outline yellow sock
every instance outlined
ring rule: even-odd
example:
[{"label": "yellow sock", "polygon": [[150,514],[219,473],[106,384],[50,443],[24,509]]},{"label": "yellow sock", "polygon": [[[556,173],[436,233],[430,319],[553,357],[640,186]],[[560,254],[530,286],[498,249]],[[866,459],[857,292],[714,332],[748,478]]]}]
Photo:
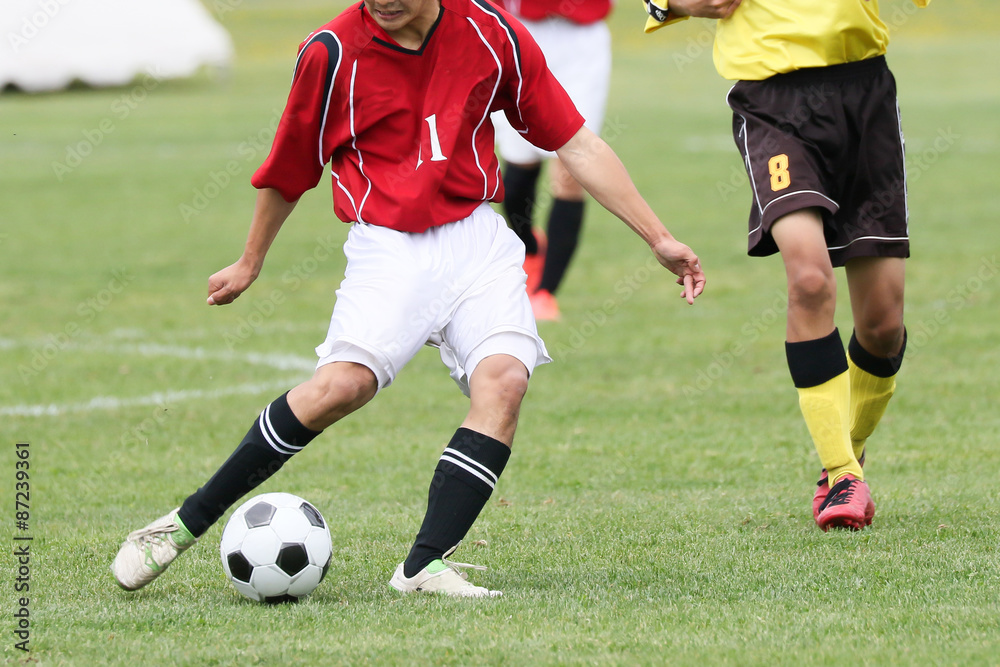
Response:
[{"label": "yellow sock", "polygon": [[851,405],[850,416],[850,436],[855,457],[860,459],[864,451],[866,441],[880,421],[895,390],[895,376],[879,377],[867,372],[856,365],[849,356],[850,394]]},{"label": "yellow sock", "polygon": [[850,431],[851,401],[851,385],[849,374],[846,370],[823,384],[798,389],[800,407],[821,462],[828,472],[831,487],[846,474],[851,474],[863,481],[863,473],[852,448]]}]

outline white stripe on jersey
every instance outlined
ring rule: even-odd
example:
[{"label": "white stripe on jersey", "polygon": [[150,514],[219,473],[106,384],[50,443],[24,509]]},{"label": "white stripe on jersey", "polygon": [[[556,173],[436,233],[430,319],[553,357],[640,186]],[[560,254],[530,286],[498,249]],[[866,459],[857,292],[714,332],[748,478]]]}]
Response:
[{"label": "white stripe on jersey", "polygon": [[[513,48],[514,61],[518,79],[517,94],[515,102],[521,124],[526,126],[520,112],[521,93],[523,84],[523,80],[521,68],[521,58],[519,48]],[[510,29],[492,7],[488,9],[475,0],[473,0],[473,4],[480,10],[492,17],[507,35],[512,46],[517,43],[516,36],[511,34]],[[518,130],[521,134],[525,134],[527,130],[524,131]]]},{"label": "white stripe on jersey", "polygon": [[293,71],[293,82],[302,58],[314,39],[319,35],[324,34],[329,34],[337,42],[340,57],[337,58],[333,73],[329,75],[330,84],[329,93],[324,106],[323,114],[319,136],[318,157],[321,169],[326,163],[323,153],[323,138],[325,131],[326,121],[334,89],[334,82],[343,58],[343,46],[336,34],[328,30],[323,30],[310,34],[305,45],[301,50],[296,60],[295,67]]},{"label": "white stripe on jersey", "polygon": [[[484,113],[478,124],[473,132],[472,139],[472,147],[477,167],[482,175],[484,180],[483,199],[488,200],[492,198],[487,192],[489,179],[483,167],[476,145],[476,137],[480,129],[489,116],[491,106],[492,102],[496,95],[501,80],[503,75],[503,69],[502,64],[496,53],[471,17],[467,17],[468,22],[472,25],[478,36],[491,54],[498,69],[498,75],[489,100],[484,107]],[[495,195],[499,187],[499,181],[498,179],[493,194]],[[494,156],[491,152],[490,159]]]},{"label": "white stripe on jersey", "polygon": [[[372,190],[372,183],[364,171],[364,162],[363,155],[357,147],[357,136],[355,126],[355,86],[358,60],[354,60],[352,70],[349,97],[349,107],[350,129],[352,137],[352,147],[358,155],[358,167],[361,174],[366,180],[368,184],[367,190],[361,200],[360,206],[355,203],[353,197],[347,192],[355,209],[357,222],[366,222],[363,218],[362,211],[369,195]],[[338,184],[342,190],[347,191],[341,183],[338,176]]]},{"label": "white stripe on jersey", "polygon": [[319,139],[318,154],[321,168],[326,164],[323,153],[323,139],[325,132],[326,123],[335,85],[335,81],[343,56],[343,46],[336,34],[331,31],[322,31],[330,34],[337,43],[340,53],[334,71],[330,77],[330,82],[329,93],[324,107],[324,111],[320,130]]}]

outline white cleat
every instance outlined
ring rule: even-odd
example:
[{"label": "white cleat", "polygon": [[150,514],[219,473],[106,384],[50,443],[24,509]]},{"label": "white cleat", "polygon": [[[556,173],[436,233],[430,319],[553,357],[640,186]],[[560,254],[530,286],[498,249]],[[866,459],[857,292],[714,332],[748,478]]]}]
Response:
[{"label": "white cleat", "polygon": [[467,580],[467,574],[460,570],[467,568],[484,571],[487,567],[450,561],[446,558],[458,547],[453,547],[440,559],[434,561],[412,577],[408,578],[404,575],[404,567],[402,562],[396,569],[389,583],[393,588],[402,593],[435,593],[455,597],[471,597],[478,598],[503,596],[501,592],[474,585]]},{"label": "white cleat", "polygon": [[198,541],[177,519],[178,508],[143,528],[128,534],[111,566],[111,570],[118,585],[127,590],[136,590],[148,584],[161,574],[178,555]]}]

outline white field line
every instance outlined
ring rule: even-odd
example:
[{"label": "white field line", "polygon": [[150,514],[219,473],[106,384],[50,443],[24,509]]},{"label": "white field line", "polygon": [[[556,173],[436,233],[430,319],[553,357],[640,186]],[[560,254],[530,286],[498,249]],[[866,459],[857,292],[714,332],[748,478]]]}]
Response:
[{"label": "white field line", "polygon": [[[127,407],[170,404],[174,402],[198,399],[209,399],[230,395],[262,393],[290,387],[299,382],[302,378],[293,378],[274,382],[242,385],[212,390],[169,390],[144,396],[124,398],[112,397],[96,397],[85,402],[53,404],[24,404],[0,407],[0,416],[56,416],[64,414],[118,409]],[[238,353],[231,351],[149,343],[105,345],[93,345],[69,343],[63,349],[119,355],[159,356],[208,362],[240,363],[264,366],[284,371],[311,371],[315,369],[315,360],[294,355],[280,354]],[[7,339],[0,339],[0,349],[8,349],[31,344]]]},{"label": "white field line", "polygon": [[[285,354],[236,353],[232,351],[207,349],[202,347],[189,347],[148,343],[139,344],[97,345],[79,345],[75,348],[87,352],[103,352],[113,354],[135,354],[141,356],[165,356],[174,358],[207,361],[242,362],[252,365],[267,366],[278,370],[311,371],[315,369],[317,359]],[[67,348],[75,346],[71,344]]]},{"label": "white field line", "polygon": [[39,405],[28,405],[0,406],[0,416],[37,417],[58,416],[70,413],[92,412],[100,410],[114,410],[122,408],[141,406],[172,405],[177,402],[198,399],[213,399],[231,395],[250,395],[276,391],[289,388],[300,380],[292,378],[268,383],[246,384],[214,390],[187,390],[158,392],[145,396],[130,398],[122,398],[106,396],[94,398],[86,402]]}]

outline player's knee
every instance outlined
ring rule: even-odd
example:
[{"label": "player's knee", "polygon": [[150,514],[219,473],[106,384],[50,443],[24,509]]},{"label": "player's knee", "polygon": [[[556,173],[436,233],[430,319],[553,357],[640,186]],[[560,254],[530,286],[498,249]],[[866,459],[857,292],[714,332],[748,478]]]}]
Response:
[{"label": "player's knee", "polygon": [[902,318],[888,317],[879,319],[855,323],[855,334],[859,342],[864,349],[876,357],[888,358],[897,354],[902,344],[904,333]]},{"label": "player's knee", "polygon": [[313,398],[324,411],[330,413],[350,412],[364,405],[375,395],[377,388],[377,380],[371,369],[359,364],[343,362],[323,367],[312,380]]},{"label": "player's knee", "polygon": [[528,374],[523,364],[514,360],[510,363],[500,365],[494,364],[485,376],[477,379],[481,380],[476,388],[480,395],[489,397],[488,401],[501,410],[518,410],[528,388]]},{"label": "player's knee", "polygon": [[835,276],[819,267],[808,266],[798,269],[789,276],[789,297],[792,302],[801,307],[810,308],[819,308],[827,305],[836,298],[836,287]]}]

